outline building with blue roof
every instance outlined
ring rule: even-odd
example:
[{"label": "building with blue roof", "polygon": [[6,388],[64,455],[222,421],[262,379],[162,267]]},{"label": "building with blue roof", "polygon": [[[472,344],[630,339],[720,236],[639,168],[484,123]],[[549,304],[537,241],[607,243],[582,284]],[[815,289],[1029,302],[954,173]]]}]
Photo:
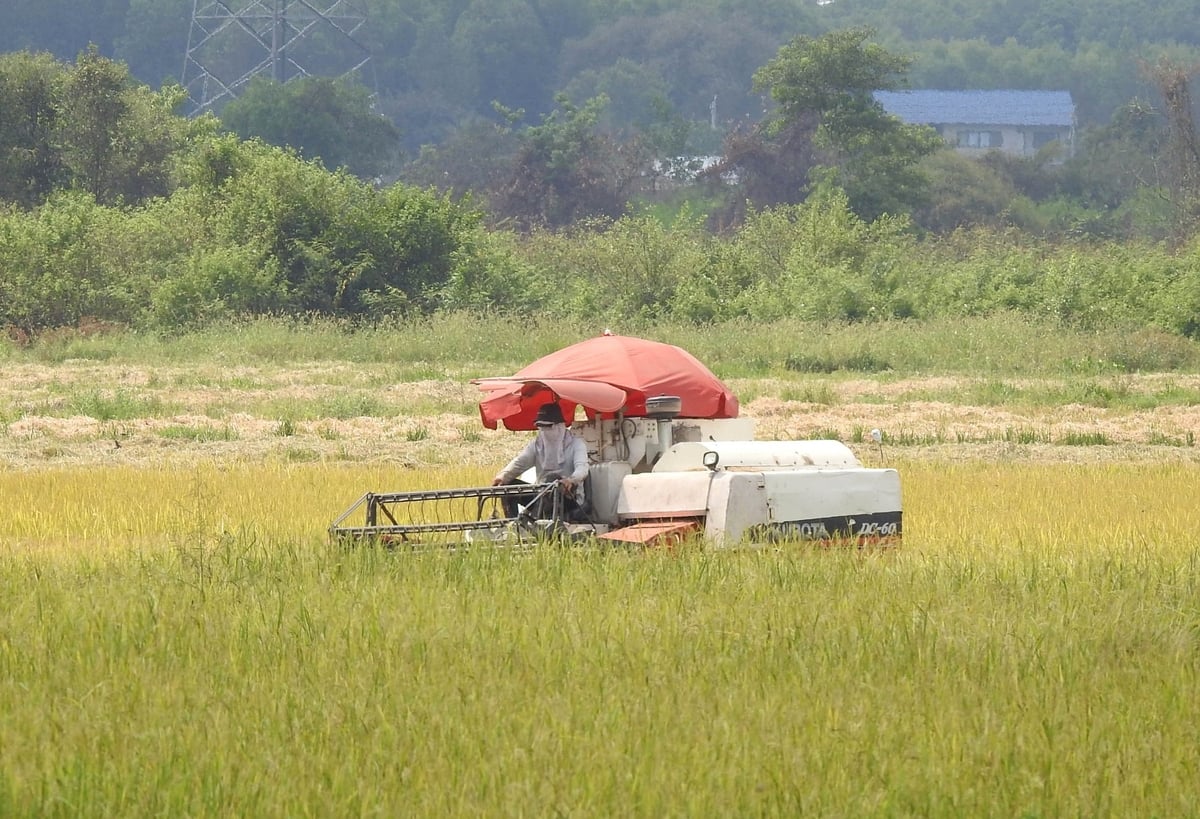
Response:
[{"label": "building with blue roof", "polygon": [[1057,148],[1056,162],[1074,155],[1076,119],[1073,99],[1068,91],[985,90],[912,90],[875,92],[875,97],[887,112],[910,124],[925,124],[934,127],[945,140],[965,155],[981,155],[991,150],[1021,157],[1033,157],[1049,145]]}]

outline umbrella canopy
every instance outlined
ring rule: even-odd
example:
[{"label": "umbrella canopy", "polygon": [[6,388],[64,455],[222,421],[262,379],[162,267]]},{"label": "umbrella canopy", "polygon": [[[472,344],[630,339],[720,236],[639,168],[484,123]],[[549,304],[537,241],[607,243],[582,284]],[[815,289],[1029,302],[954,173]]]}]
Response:
[{"label": "umbrella canopy", "polygon": [[738,401],[731,391],[695,357],[678,346],[632,337],[605,334],[570,346],[535,361],[509,377],[481,379],[474,381],[488,395],[479,403],[483,425],[494,429],[500,421],[511,430],[532,430],[537,409],[546,402],[558,401],[567,419],[573,418],[577,406],[582,406],[589,417],[613,415],[620,410],[632,417],[646,415],[646,398],[661,395],[680,397],[682,418],[732,418],[738,415]]}]

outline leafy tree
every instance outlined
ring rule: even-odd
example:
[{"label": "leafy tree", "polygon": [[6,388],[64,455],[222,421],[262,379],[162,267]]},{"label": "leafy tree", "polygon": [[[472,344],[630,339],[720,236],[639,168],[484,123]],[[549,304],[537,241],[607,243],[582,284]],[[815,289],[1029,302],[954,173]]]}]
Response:
[{"label": "leafy tree", "polygon": [[[255,312],[315,313],[359,316],[428,309],[435,305],[438,291],[449,279],[461,242],[480,220],[475,212],[434,193],[396,184],[379,190],[343,170],[331,174],[314,161],[306,161],[290,151],[269,147],[260,142],[230,143],[228,136],[218,137],[208,154],[231,172],[209,194],[211,246],[236,249],[238,279],[206,280],[221,268],[203,265],[192,271],[197,293],[211,292]],[[190,167],[194,178],[204,179],[210,161]],[[269,286],[249,275],[270,270]]]},{"label": "leafy tree", "polygon": [[456,21],[452,41],[457,59],[474,68],[476,110],[481,114],[497,102],[509,107],[534,112],[547,111],[550,106],[550,80],[554,73],[555,55],[541,19],[527,0],[475,0]]},{"label": "leafy tree", "polygon": [[44,201],[56,187],[74,187],[88,192],[101,204],[132,204],[169,192],[171,156],[186,138],[190,126],[174,112],[184,97],[177,85],[155,92],[132,81],[126,66],[103,57],[93,49],[79,56],[74,67],[60,63],[47,55],[15,54],[0,58],[0,104],[5,112],[0,122],[0,197],[30,208]]},{"label": "leafy tree", "polygon": [[754,74],[754,88],[769,92],[778,107],[769,124],[771,130],[778,130],[809,113],[817,113],[821,118],[820,127],[828,131],[833,139],[878,124],[880,106],[871,95],[877,90],[898,89],[912,59],[893,54],[879,45],[868,41],[874,31],[864,28],[833,32],[820,37],[798,36],[780,48],[776,56]]},{"label": "leafy tree", "polygon": [[557,45],[564,40],[585,35],[594,24],[595,14],[586,3],[575,0],[530,0],[530,5],[552,42]]},{"label": "leafy tree", "polygon": [[1010,40],[1030,45],[1054,43],[1068,48],[1088,40],[1126,49],[1132,44],[1173,41],[1198,43],[1194,22],[1194,7],[1186,0],[1160,0],[1152,9],[1120,0],[982,0],[954,5],[950,14],[946,4],[935,0],[857,0],[853,4],[839,1],[822,6],[821,15],[829,26],[837,28],[887,21],[887,33],[913,41],[981,38],[989,43],[1000,44]]},{"label": "leafy tree", "polygon": [[511,222],[524,231],[537,226],[562,227],[584,218],[600,216],[614,218],[623,212],[626,202],[649,158],[644,148],[635,140],[623,143],[597,129],[599,118],[608,101],[602,95],[577,108],[563,95],[558,95],[558,109],[544,117],[540,125],[530,127],[519,135],[519,143],[511,174],[492,198],[494,216],[503,222]]},{"label": "leafy tree", "polygon": [[196,124],[177,114],[186,99],[186,90],[176,84],[169,84],[156,92],[143,85],[132,86],[127,95],[128,116],[121,133],[121,143],[127,170],[118,187],[117,194],[124,202],[133,203],[168,194],[172,187],[171,173],[176,156],[191,136]]},{"label": "leafy tree", "polygon": [[1108,125],[1085,128],[1080,136],[1078,153],[1063,164],[1060,185],[1062,194],[1095,211],[1114,215],[1122,221],[1114,228],[1125,236],[1143,232],[1149,222],[1160,222],[1160,212],[1168,197],[1165,186],[1168,176],[1165,154],[1167,135],[1161,114],[1143,99],[1135,98],[1117,109]]},{"label": "leafy tree", "polygon": [[64,115],[62,125],[65,159],[79,185],[103,203],[113,202],[116,197],[119,177],[127,170],[120,151],[122,126],[131,107],[125,93],[131,81],[125,68],[101,56],[93,48],[79,56],[65,83],[63,103]]},{"label": "leafy tree", "polygon": [[815,9],[813,3],[804,3],[793,0],[716,0],[711,5],[718,14],[725,17],[742,17],[761,31],[784,33],[802,31],[819,31],[825,25],[821,20],[824,9]]},{"label": "leafy tree", "polygon": [[[354,5],[368,14],[370,22],[356,35],[372,52],[369,70],[379,93],[369,110],[386,115],[401,131],[403,149],[414,158],[427,145],[446,149],[441,158],[454,189],[496,187],[486,166],[500,166],[508,153],[470,157],[463,150],[502,148],[478,120],[495,100],[528,111],[532,122],[553,109],[552,91],[562,88],[576,105],[604,93],[611,103],[596,123],[600,132],[636,129],[659,144],[684,144],[689,152],[715,153],[727,133],[734,133],[725,151],[738,167],[742,189],[754,202],[799,201],[814,180],[832,172],[859,214],[901,209],[920,199],[921,180],[910,165],[870,152],[880,141],[830,146],[803,127],[772,133],[755,127],[771,100],[751,87],[750,76],[794,31],[819,36],[863,25],[880,26],[879,43],[892,52],[918,55],[906,74],[917,88],[1068,88],[1075,100],[1082,127],[1108,122],[1125,100],[1159,96],[1153,78],[1137,71],[1137,63],[1165,56],[1182,66],[1200,59],[1194,0],[1159,0],[1151,10],[1122,0],[984,0],[955,6],[953,15],[937,0],[844,0],[819,5],[809,0],[368,0]],[[55,90],[53,135],[42,140],[51,119],[9,121],[12,86],[6,92],[0,132],[0,196],[28,207],[44,200],[55,184],[95,191],[101,204],[161,194],[167,181],[157,158],[170,148],[161,111],[169,101],[128,86],[118,91],[93,72],[89,97],[75,101]],[[94,42],[96,54],[125,60],[129,76],[167,89],[181,66],[191,4],[184,0],[9,0],[0,27],[0,52],[37,48],[69,61]],[[1129,170],[1101,159],[1070,166],[1062,182],[1073,209],[1120,211],[1156,209],[1159,190],[1138,185],[1149,161],[1127,152]],[[345,142],[319,122],[311,122],[312,138],[301,145],[305,156],[319,155],[330,167],[346,164],[368,177],[388,173],[385,160],[367,159],[367,170],[354,163],[371,152],[353,149],[334,155]],[[228,27],[242,38],[214,46],[213,59],[254,56],[262,46],[237,26]],[[332,66],[333,42],[315,30],[295,54],[310,54],[318,65]],[[131,106],[121,120],[139,125],[114,131],[104,120],[104,100]],[[1161,165],[1169,156],[1151,146],[1145,153]],[[147,142],[142,117],[150,117],[156,138]],[[714,96],[719,130],[707,127]],[[425,160],[409,176],[425,179]],[[880,185],[874,180],[895,174],[895,184]],[[319,117],[326,119],[319,100],[309,100]],[[1039,207],[1050,200],[1035,192]]]},{"label": "leafy tree", "polygon": [[741,224],[755,207],[799,202],[804,198],[810,174],[819,162],[813,143],[814,124],[798,121],[772,134],[761,123],[736,129],[726,137],[721,161],[703,174],[715,189],[722,179],[736,178],[737,184],[729,198],[725,211],[718,216],[719,222],[714,227],[722,228],[732,224]]},{"label": "leafy tree", "polygon": [[0,52],[23,50],[45,51],[62,60],[68,60],[93,45],[103,54],[112,55],[114,41],[125,29],[125,17],[128,0],[8,0],[3,6],[3,24],[0,28]]},{"label": "leafy tree", "polygon": [[115,57],[125,62],[133,76],[153,87],[181,82],[180,69],[188,43],[188,26],[184,23],[193,5],[185,0],[123,0],[129,9],[125,15],[123,29],[115,41]]},{"label": "leafy tree", "polygon": [[56,146],[62,88],[66,76],[63,68],[50,54],[19,53],[0,55],[0,111],[5,112],[0,118],[0,200],[12,202],[28,208],[40,203],[61,181],[63,174],[62,158]]},{"label": "leafy tree", "polygon": [[869,220],[885,213],[902,213],[922,203],[927,183],[917,162],[943,144],[929,127],[908,125],[887,114],[874,97],[874,91],[899,88],[910,61],[868,41],[873,34],[868,28],[833,32],[817,38],[801,35],[779,49],[778,54],[754,74],[754,89],[768,92],[777,106],[770,116],[747,135],[735,135],[727,147],[725,161],[716,169],[718,173],[737,172],[754,204],[763,205],[801,201],[815,171],[845,190],[855,213]]},{"label": "leafy tree", "polygon": [[614,122],[629,123],[622,115],[628,105],[638,105],[638,96],[628,100],[619,95],[625,83],[620,78],[632,75],[634,66],[647,78],[663,86],[661,90],[673,109],[689,121],[709,123],[711,102],[716,98],[718,123],[722,130],[748,119],[758,120],[764,107],[760,95],[751,93],[749,78],[761,64],[762,55],[777,49],[782,40],[776,29],[763,28],[741,13],[724,14],[706,8],[673,8],[648,17],[625,16],[595,28],[586,37],[564,44],[559,63],[564,87],[575,86],[572,93],[606,93],[611,95]]},{"label": "leafy tree", "polygon": [[1036,201],[1042,201],[1052,198],[1060,193],[1064,175],[1058,163],[1063,159],[1061,146],[1055,141],[1044,146],[1033,156],[1017,156],[999,151],[990,151],[978,160],[1012,186],[1017,193]]},{"label": "leafy tree", "polygon": [[228,104],[222,112],[222,121],[242,138],[258,137],[273,145],[295,148],[303,157],[320,160],[329,170],[344,167],[359,176],[370,177],[386,173],[396,165],[399,137],[395,127],[389,120],[373,111],[370,95],[366,88],[351,81],[314,77],[307,77],[281,84],[262,77],[252,81],[242,96]]},{"label": "leafy tree", "polygon": [[475,312],[514,312],[524,316],[546,308],[543,283],[534,267],[519,257],[523,239],[512,233],[500,231],[477,231],[470,234],[462,249],[449,281],[439,294],[441,306],[451,310],[467,310]]},{"label": "leafy tree", "polygon": [[336,294],[335,309],[346,313],[371,317],[413,310],[427,312],[439,306],[441,295],[460,261],[459,257],[480,220],[480,214],[467,206],[431,192],[394,184],[383,191],[372,191],[363,198],[359,207],[344,216],[335,235],[339,259],[345,272]]},{"label": "leafy tree", "polygon": [[416,160],[403,168],[402,179],[411,184],[429,186],[459,194],[471,192],[484,198],[501,187],[509,179],[518,142],[510,121],[498,122],[480,118],[463,123],[438,145],[425,145]]},{"label": "leafy tree", "polygon": [[922,165],[930,181],[930,193],[925,204],[913,213],[914,221],[922,228],[938,233],[948,233],[960,228],[977,226],[1000,227],[1006,224],[1008,212],[1017,194],[1011,183],[984,162],[962,156],[949,149],[936,152],[922,161]]},{"label": "leafy tree", "polygon": [[852,208],[859,216],[869,220],[888,214],[906,214],[928,202],[928,180],[918,160],[946,147],[944,142],[931,127],[903,124],[897,118],[888,117],[877,122],[875,128],[862,124],[838,136],[831,133],[835,166],[830,169],[830,178],[846,192]]},{"label": "leafy tree", "polygon": [[[386,41],[381,41],[372,58],[381,86],[379,107],[401,130],[403,149],[409,155],[416,156],[424,146],[441,143],[473,117],[479,116],[478,89],[473,61],[460,59],[452,39],[453,19],[442,21],[445,7],[411,11],[410,24]],[[379,36],[377,26],[371,25],[372,36]]]},{"label": "leafy tree", "polygon": [[610,101],[604,112],[604,125],[612,131],[628,123],[645,123],[657,118],[667,101],[668,87],[664,78],[654,69],[622,57],[612,65],[601,69],[586,69],[569,82],[563,92],[573,101],[583,105],[586,100],[603,95]]},{"label": "leafy tree", "polygon": [[1189,236],[1200,222],[1200,134],[1197,130],[1190,89],[1190,75],[1196,73],[1196,67],[1186,67],[1165,58],[1149,69],[1163,99],[1168,132],[1167,151],[1170,190],[1179,225],[1178,230],[1180,237]]},{"label": "leafy tree", "polygon": [[702,164],[695,154],[706,152],[697,145],[712,133],[706,125],[701,127],[677,111],[668,98],[669,90],[665,82],[655,71],[622,57],[613,66],[598,72],[587,71],[570,84],[564,93],[573,100],[580,101],[602,96],[610,100],[598,124],[607,132],[612,133],[625,129],[633,131],[646,151],[659,161],[644,170],[652,177],[661,176],[681,178],[694,176]]},{"label": "leafy tree", "polygon": [[664,97],[656,97],[650,101],[651,109],[646,117],[634,120],[634,125],[656,157],[681,157],[692,152],[696,129],[692,123],[677,112]]},{"label": "leafy tree", "polygon": [[53,194],[48,203],[33,211],[7,214],[0,224],[0,320],[0,326],[17,327],[27,335],[47,327],[75,325],[84,315],[98,316],[103,313],[96,295],[105,292],[107,283],[95,244],[96,227],[106,214],[89,195],[79,192]]}]

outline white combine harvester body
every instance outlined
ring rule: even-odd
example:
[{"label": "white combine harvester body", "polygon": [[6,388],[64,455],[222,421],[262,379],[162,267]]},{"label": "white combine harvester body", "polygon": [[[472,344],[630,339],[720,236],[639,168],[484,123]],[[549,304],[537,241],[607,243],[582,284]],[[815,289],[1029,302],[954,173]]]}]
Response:
[{"label": "white combine harvester body", "polygon": [[893,468],[865,468],[848,447],[834,440],[754,441],[752,419],[627,418],[576,422],[571,429],[584,439],[593,462],[587,482],[594,524],[610,530],[601,536],[618,541],[643,542],[667,532],[700,531],[714,545],[786,539],[886,543],[898,540],[902,533],[902,511],[899,475]]}]

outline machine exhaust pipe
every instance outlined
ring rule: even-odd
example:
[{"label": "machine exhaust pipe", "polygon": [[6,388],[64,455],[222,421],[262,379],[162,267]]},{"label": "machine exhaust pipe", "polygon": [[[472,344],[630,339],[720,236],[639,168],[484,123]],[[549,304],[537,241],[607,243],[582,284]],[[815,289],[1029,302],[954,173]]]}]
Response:
[{"label": "machine exhaust pipe", "polygon": [[655,462],[673,446],[673,433],[671,421],[681,413],[681,398],[677,396],[660,395],[646,398],[646,416],[656,421],[658,441],[658,452],[654,460]]}]

